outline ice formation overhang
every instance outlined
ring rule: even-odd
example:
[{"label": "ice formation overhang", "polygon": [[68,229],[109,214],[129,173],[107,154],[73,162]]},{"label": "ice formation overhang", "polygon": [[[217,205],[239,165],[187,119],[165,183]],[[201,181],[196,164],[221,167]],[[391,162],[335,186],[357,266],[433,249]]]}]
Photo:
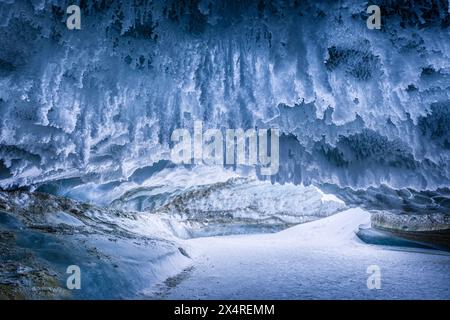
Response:
[{"label": "ice formation overhang", "polygon": [[66,8],[73,2],[52,0],[12,1],[0,2],[0,188],[10,188],[32,185],[43,181],[72,178],[106,182],[130,177],[135,171],[169,158],[170,136],[174,128],[191,128],[193,120],[201,120],[212,128],[229,128],[278,127],[282,133],[280,171],[273,179],[282,182],[324,183],[363,188],[385,184],[398,188],[431,189],[450,186],[450,70],[449,3],[445,0],[397,1],[370,1],[380,6],[382,11],[382,30],[369,30],[366,26],[368,1],[207,1],[81,1],[82,30],[68,30],[66,26]]}]

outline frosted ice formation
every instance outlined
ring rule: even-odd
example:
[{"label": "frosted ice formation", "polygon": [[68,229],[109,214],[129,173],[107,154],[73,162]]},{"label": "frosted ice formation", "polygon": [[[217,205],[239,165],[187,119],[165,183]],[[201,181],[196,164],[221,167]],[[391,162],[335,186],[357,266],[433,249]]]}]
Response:
[{"label": "frosted ice formation", "polygon": [[173,129],[181,127],[191,128],[193,120],[201,120],[212,128],[278,127],[283,132],[280,173],[272,180],[308,185],[325,183],[362,188],[387,184],[394,188],[410,187],[419,190],[449,186],[450,172],[450,80],[449,3],[444,0],[398,1],[374,1],[383,8],[382,30],[369,30],[366,26],[366,3],[361,1],[191,1],[82,1],[82,30],[67,30],[65,22],[68,2],[54,0],[0,2],[0,187],[5,188],[28,186],[57,179],[81,179],[85,182],[105,183],[129,178],[136,171],[169,159],[170,135]]}]

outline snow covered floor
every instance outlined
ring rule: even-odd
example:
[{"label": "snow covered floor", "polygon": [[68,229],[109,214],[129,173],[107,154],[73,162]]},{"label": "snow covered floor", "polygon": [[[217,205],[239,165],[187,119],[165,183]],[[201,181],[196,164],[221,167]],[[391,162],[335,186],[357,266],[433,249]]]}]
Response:
[{"label": "snow covered floor", "polygon": [[[275,234],[247,235],[200,238],[187,240],[186,244],[194,261],[194,267],[175,278],[166,280],[166,288],[159,288],[159,293],[153,298],[182,299],[450,299],[450,253],[420,249],[408,249],[369,245],[362,242],[356,237],[354,232],[360,224],[369,222],[369,214],[361,209],[350,209],[330,217],[293,227]],[[371,265],[378,265],[381,270],[381,290],[368,290],[367,285],[367,268]]]}]

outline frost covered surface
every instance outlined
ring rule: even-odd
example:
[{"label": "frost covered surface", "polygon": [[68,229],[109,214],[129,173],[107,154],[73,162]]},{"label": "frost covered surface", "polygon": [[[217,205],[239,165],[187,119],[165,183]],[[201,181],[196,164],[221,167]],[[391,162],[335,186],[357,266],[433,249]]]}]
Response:
[{"label": "frost covered surface", "polygon": [[0,187],[9,188],[57,179],[76,178],[104,183],[129,177],[138,169],[169,158],[170,134],[174,128],[192,126],[192,120],[203,120],[211,128],[245,128],[275,126],[284,134],[281,143],[282,159],[280,171],[274,179],[281,182],[326,183],[364,188],[385,183],[395,188],[410,187],[419,190],[450,186],[449,86],[450,68],[449,1],[375,1],[384,12],[381,31],[366,29],[366,2],[359,1],[159,1],[82,1],[82,30],[70,32],[65,25],[67,1],[40,0],[34,1],[3,1],[0,5],[0,160]]}]

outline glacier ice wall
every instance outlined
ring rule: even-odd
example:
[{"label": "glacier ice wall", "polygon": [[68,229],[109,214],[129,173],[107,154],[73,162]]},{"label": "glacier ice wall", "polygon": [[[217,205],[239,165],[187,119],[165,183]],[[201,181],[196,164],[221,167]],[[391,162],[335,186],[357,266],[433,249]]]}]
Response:
[{"label": "glacier ice wall", "polygon": [[185,238],[244,233],[275,232],[296,224],[303,223],[326,217],[346,209],[345,203],[332,195],[324,193],[314,186],[295,185],[291,183],[279,184],[272,184],[268,181],[259,181],[254,174],[248,174],[244,179],[239,172],[233,172],[220,166],[203,166],[191,169],[169,168],[161,170],[143,183],[127,182],[115,186],[109,191],[104,186],[92,184],[83,184],[72,188],[64,195],[71,198],[84,197],[80,200],[95,203],[126,211],[150,212],[154,215],[165,217],[165,221],[176,236]]},{"label": "glacier ice wall", "polygon": [[[449,4],[447,0],[381,1],[238,1],[234,0],[146,1],[85,0],[81,2],[82,30],[67,30],[66,25],[66,9],[73,1],[42,0],[0,1],[0,188],[11,188],[33,185],[45,181],[78,177],[86,181],[106,182],[129,177],[137,170],[169,158],[170,136],[173,128],[192,127],[193,120],[202,120],[210,128],[278,127],[282,133],[280,144],[282,159],[279,174],[272,179],[280,182],[329,183],[344,187],[362,188],[384,184],[397,188],[433,189],[450,186],[450,69]],[[372,3],[379,4],[382,12],[382,30],[368,30],[366,9]]]}]

